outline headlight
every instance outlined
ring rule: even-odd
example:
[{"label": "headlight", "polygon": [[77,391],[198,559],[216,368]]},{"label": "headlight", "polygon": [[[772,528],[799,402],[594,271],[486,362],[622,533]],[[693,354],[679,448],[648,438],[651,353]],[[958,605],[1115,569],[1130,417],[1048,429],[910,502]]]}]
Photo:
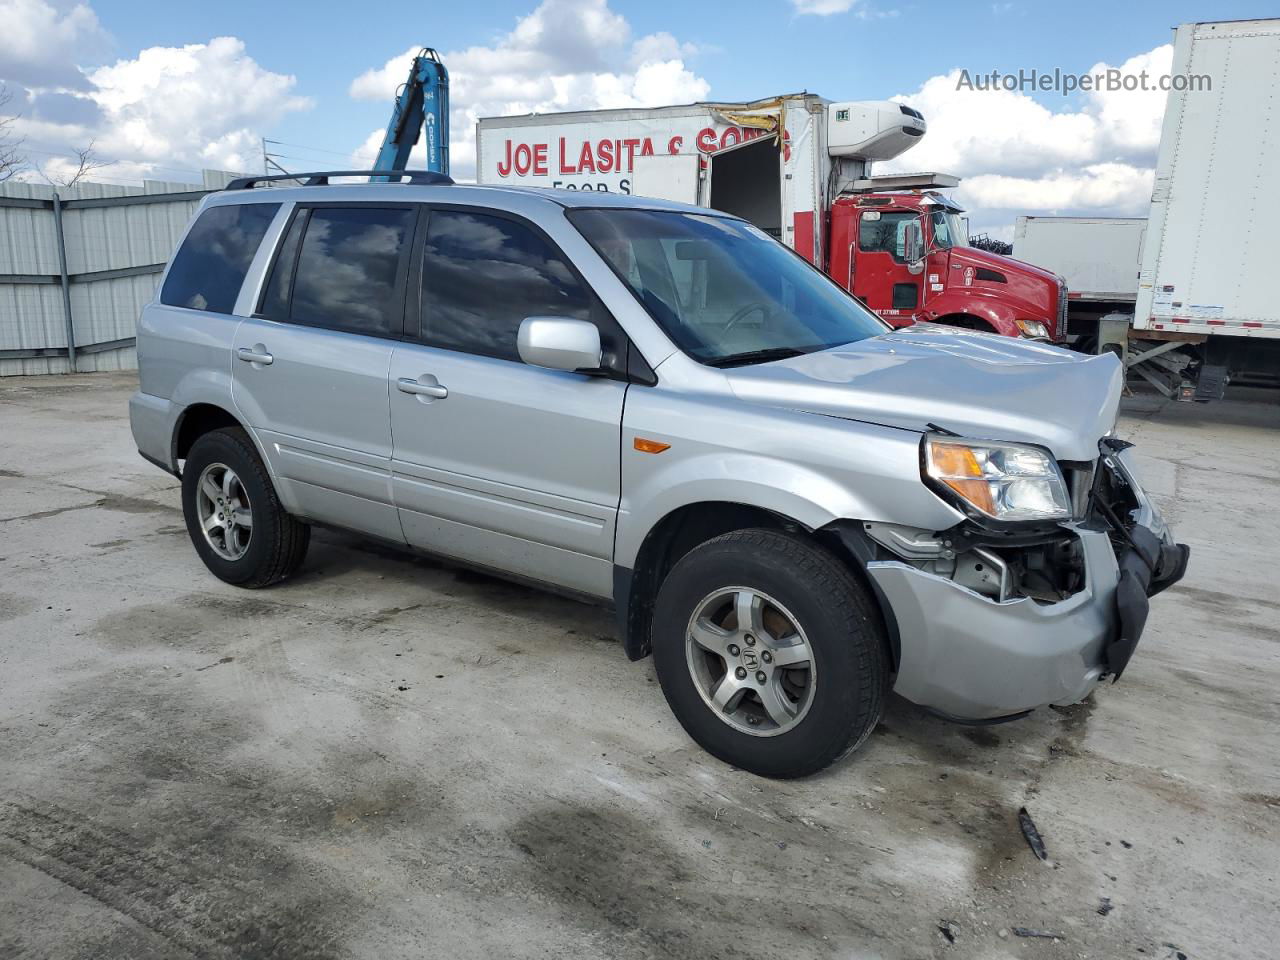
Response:
[{"label": "headlight", "polygon": [[1018,319],[1014,321],[1024,337],[1035,339],[1049,339],[1048,329],[1042,321]]},{"label": "headlight", "polygon": [[965,441],[937,435],[927,435],[924,439],[924,472],[927,477],[986,516],[1001,521],[1053,520],[1070,518],[1071,509],[1065,483],[1057,463],[1041,448],[1021,444]]}]

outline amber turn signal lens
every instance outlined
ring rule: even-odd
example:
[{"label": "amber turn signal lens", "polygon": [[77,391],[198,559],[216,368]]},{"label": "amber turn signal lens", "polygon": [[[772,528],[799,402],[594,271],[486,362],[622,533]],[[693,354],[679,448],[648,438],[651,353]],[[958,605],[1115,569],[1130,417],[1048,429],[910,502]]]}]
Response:
[{"label": "amber turn signal lens", "polygon": [[996,508],[990,485],[984,480],[948,478],[941,478],[943,482],[963,498],[981,510],[990,515],[996,515]]},{"label": "amber turn signal lens", "polygon": [[932,438],[929,442],[929,457],[930,475],[950,488],[962,498],[984,512],[994,516],[997,512],[991,487],[984,476],[984,472],[975,452],[970,446]]},{"label": "amber turn signal lens", "polygon": [[643,453],[657,454],[665,451],[670,448],[670,444],[644,438],[636,437],[633,442],[634,449]]},{"label": "amber turn signal lens", "polygon": [[982,477],[982,469],[973,450],[967,446],[936,441],[931,442],[932,463],[937,477],[945,478]]}]

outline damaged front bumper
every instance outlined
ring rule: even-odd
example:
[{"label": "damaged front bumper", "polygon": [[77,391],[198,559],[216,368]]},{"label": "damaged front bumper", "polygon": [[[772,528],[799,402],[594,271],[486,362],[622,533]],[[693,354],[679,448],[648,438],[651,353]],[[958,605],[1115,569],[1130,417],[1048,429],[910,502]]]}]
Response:
[{"label": "damaged front bumper", "polygon": [[956,719],[991,722],[1046,705],[1073,703],[1085,698],[1104,677],[1121,675],[1145,627],[1148,598],[1181,578],[1186,568],[1189,548],[1176,544],[1159,513],[1138,484],[1126,451],[1106,448],[1099,465],[1125,490],[1122,529],[1084,519],[1064,527],[1078,541],[1084,580],[1070,596],[1049,603],[1026,595],[999,600],[915,564],[892,558],[867,562],[867,572],[896,620],[900,649],[895,691],[911,701]]}]

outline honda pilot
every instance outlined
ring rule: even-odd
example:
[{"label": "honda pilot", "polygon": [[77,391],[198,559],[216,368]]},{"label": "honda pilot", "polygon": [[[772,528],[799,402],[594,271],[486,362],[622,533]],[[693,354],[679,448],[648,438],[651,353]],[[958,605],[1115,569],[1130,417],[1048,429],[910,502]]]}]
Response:
[{"label": "honda pilot", "polygon": [[711,210],[622,195],[459,185],[440,175],[412,173],[376,183],[339,183],[321,173],[296,186],[246,178],[204,200],[138,324],[140,388],[130,402],[132,432],[142,456],[181,479],[186,525],[198,556],[217,578],[254,589],[284,581],[303,564],[312,525],[339,528],[614,607],[622,650],[634,661],[651,655],[667,702],[689,735],[717,758],[759,775],[795,778],[821,769],[862,744],[879,721],[890,690],[946,718],[986,723],[1085,698],[1102,680],[1120,678],[1144,628],[1150,596],[1181,578],[1188,560],[1137,479],[1129,444],[1114,433],[1123,375],[1115,356],[1088,357],[1043,344],[922,323],[894,331],[812,265],[744,220]]}]

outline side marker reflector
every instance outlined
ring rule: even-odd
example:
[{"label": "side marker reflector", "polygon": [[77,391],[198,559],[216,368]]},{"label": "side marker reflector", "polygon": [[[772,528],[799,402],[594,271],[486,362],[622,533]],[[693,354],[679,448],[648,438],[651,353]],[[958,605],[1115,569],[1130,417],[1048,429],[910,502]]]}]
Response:
[{"label": "side marker reflector", "polygon": [[636,437],[633,442],[634,449],[643,453],[658,454],[663,452],[670,448],[670,444],[644,438]]}]

